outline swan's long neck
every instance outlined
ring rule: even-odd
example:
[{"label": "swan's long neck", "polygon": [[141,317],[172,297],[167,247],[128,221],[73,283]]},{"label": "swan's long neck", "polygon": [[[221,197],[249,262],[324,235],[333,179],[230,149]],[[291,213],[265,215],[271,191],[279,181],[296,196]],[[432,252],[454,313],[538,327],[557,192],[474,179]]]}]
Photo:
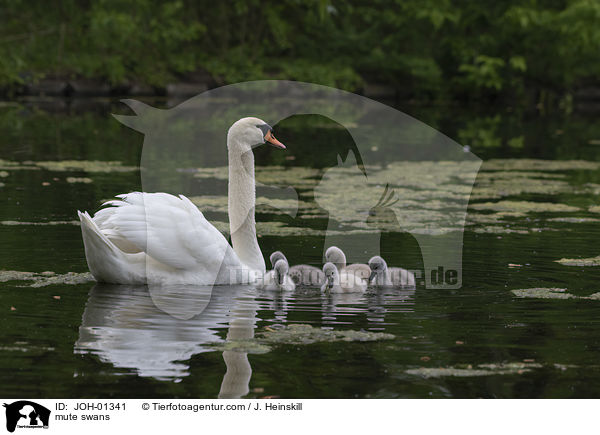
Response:
[{"label": "swan's long neck", "polygon": [[257,241],[255,223],[255,191],[254,158],[251,149],[245,152],[241,152],[242,147],[235,144],[236,138],[228,137],[229,168],[228,205],[231,237],[233,248],[241,261],[250,268],[265,273],[265,263]]}]

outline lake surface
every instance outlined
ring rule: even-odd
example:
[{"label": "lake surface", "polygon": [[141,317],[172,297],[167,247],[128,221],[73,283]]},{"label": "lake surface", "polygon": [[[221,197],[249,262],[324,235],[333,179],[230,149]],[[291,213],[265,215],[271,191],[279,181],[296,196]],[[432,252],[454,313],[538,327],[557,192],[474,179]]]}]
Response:
[{"label": "lake surface", "polygon": [[[335,200],[321,183],[330,175],[333,188],[346,185],[363,203],[358,213],[336,218],[352,248],[352,261],[367,261],[373,240],[388,264],[426,273],[422,247],[445,246],[445,238],[462,235],[462,287],[430,289],[418,278],[416,289],[370,289],[363,295],[322,295],[318,289],[300,288],[290,293],[259,291],[249,286],[223,286],[203,301],[191,288],[175,288],[158,294],[153,288],[96,284],[88,275],[76,210],[97,211],[101,203],[120,193],[142,189],[140,169],[144,136],[118,123],[110,113],[130,114],[125,106],[111,100],[33,101],[0,103],[0,241],[0,396],[71,398],[147,397],[418,398],[542,398],[599,397],[600,391],[600,300],[598,293],[600,222],[600,129],[595,114],[536,114],[509,108],[495,111],[479,108],[405,106],[400,109],[447,135],[482,159],[473,190],[462,182],[457,162],[402,161],[377,155],[377,143],[373,144],[366,185],[361,173],[348,168],[336,179],[331,171],[351,150],[360,155],[347,132],[336,123],[318,116],[296,116],[275,125],[277,137],[289,146],[286,155],[262,147],[256,150],[257,179],[267,187],[257,206],[259,242],[266,259],[273,250],[283,250],[291,263],[321,264],[323,249],[328,246],[332,217],[326,206]],[[201,166],[192,160],[171,170],[175,180],[217,227],[227,233],[226,169],[222,160],[206,161]],[[389,172],[403,174],[392,187],[397,203],[387,206],[378,204]],[[469,206],[463,233],[457,201]],[[299,199],[276,193],[292,186]],[[269,188],[275,188],[276,202],[271,198]],[[148,101],[160,107],[164,101]]]}]

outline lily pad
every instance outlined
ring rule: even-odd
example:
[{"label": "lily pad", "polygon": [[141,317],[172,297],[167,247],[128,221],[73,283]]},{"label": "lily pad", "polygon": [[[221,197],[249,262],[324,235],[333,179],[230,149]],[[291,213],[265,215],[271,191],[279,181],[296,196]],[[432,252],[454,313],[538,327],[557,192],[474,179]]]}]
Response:
[{"label": "lily pad", "polygon": [[259,334],[259,339],[271,344],[309,344],[317,342],[356,341],[373,341],[393,339],[394,335],[386,333],[350,330],[332,330],[315,328],[307,324],[292,324],[282,328],[270,331],[266,331]]},{"label": "lily pad", "polygon": [[31,281],[30,283],[22,286],[27,287],[34,287],[34,288],[57,284],[76,285],[94,281],[93,277],[90,272],[82,273],[69,272],[65,274],[55,274],[51,272],[45,272],[39,273],[22,271],[0,270],[0,282],[15,281]]},{"label": "lily pad", "polygon": [[543,171],[587,170],[595,170],[600,169],[600,162],[595,162],[587,160],[553,160],[531,159],[492,159],[483,163],[483,169],[488,170],[502,170],[534,171],[538,170]]},{"label": "lily pad", "polygon": [[74,160],[50,161],[29,161],[21,162],[9,161],[0,159],[0,169],[7,170],[34,170],[45,169],[49,171],[81,171],[95,173],[124,172],[138,171],[140,167],[134,166],[129,166],[123,165],[120,161]]},{"label": "lily pad", "polygon": [[299,345],[305,345],[320,342],[332,342],[375,341],[393,339],[394,335],[386,333],[350,330],[330,330],[313,327],[307,324],[291,324],[280,328],[272,330],[271,329],[258,333],[255,338],[242,340],[233,340],[222,343],[217,343],[212,346],[215,350],[224,350],[253,353],[264,353],[270,351],[273,346],[290,344]]},{"label": "lily pad", "polygon": [[558,217],[554,218],[546,219],[549,221],[559,222],[574,223],[583,223],[596,222],[600,222],[600,219],[595,218],[575,217]]},{"label": "lily pad", "polygon": [[474,367],[469,365],[464,367],[459,366],[451,367],[445,367],[433,368],[423,367],[406,370],[405,373],[418,376],[425,378],[458,377],[478,377],[485,376],[523,374],[532,371],[532,369],[541,368],[543,365],[536,363],[526,363],[514,362],[512,363],[488,364],[481,364]]},{"label": "lily pad", "polygon": [[571,299],[579,297],[567,292],[566,289],[556,288],[529,288],[527,289],[515,289],[510,291],[517,297],[522,298],[530,298],[553,299]]},{"label": "lily pad", "polygon": [[554,261],[567,266],[600,266],[600,256],[595,257],[576,259],[572,259],[564,258]]},{"label": "lily pad", "polygon": [[13,226],[17,226],[21,225],[26,226],[44,226],[65,225],[72,225],[79,226],[80,222],[75,220],[71,221],[53,221],[39,222],[17,221],[12,221],[6,220],[8,221],[0,221],[0,225]]},{"label": "lily pad", "polygon": [[571,206],[564,204],[556,203],[525,201],[507,201],[491,202],[471,204],[470,207],[477,210],[492,210],[499,211],[522,212],[534,212],[538,213],[543,212],[573,212],[581,210],[577,207]]},{"label": "lily pad", "polygon": [[30,163],[47,170],[52,171],[79,171],[95,173],[128,172],[138,171],[140,167],[134,166],[126,166],[118,161],[104,161],[70,160],[65,160],[61,161],[46,161],[30,162]]},{"label": "lily pad", "polygon": [[75,183],[79,183],[88,184],[93,182],[94,181],[90,178],[86,177],[67,177],[66,179],[67,183],[73,184]]},{"label": "lily pad", "polygon": [[226,341],[222,343],[218,343],[211,346],[215,351],[232,351],[248,353],[255,354],[263,354],[268,352],[272,350],[271,347],[256,340],[252,339],[246,340],[234,340]]}]

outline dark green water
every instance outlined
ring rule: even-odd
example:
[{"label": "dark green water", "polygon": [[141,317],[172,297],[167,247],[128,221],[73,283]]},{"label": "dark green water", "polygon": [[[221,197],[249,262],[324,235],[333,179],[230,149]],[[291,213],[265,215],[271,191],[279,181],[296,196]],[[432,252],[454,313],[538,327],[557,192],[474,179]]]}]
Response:
[{"label": "dark green water", "polygon": [[[554,260],[598,256],[600,214],[594,210],[600,191],[600,128],[593,114],[542,116],[514,111],[490,112],[479,108],[403,107],[405,111],[465,145],[485,161],[475,187],[483,190],[471,202],[463,249],[463,285],[460,289],[370,290],[364,295],[329,297],[308,288],[284,295],[245,288],[222,288],[203,314],[186,321],[177,319],[156,308],[146,288],[100,285],[92,282],[30,286],[38,281],[5,278],[0,284],[0,397],[211,397],[396,398],[454,397],[459,398],[596,397],[600,395],[600,301],[586,298],[599,291],[597,267],[561,265]],[[77,210],[97,211],[101,201],[123,192],[141,189],[140,172],[127,166],[139,166],[143,136],[118,124],[109,113],[127,111],[115,102],[64,102],[0,104],[0,222],[0,271],[87,273],[80,228],[75,223]],[[350,148],[348,134],[312,117],[295,117],[276,126],[279,139],[305,144],[302,152],[290,150],[293,160],[257,150],[257,165],[317,169],[334,166],[336,155]],[[235,330],[245,338],[296,322],[333,330],[359,330],[394,334],[394,339],[362,342],[277,343],[263,353],[215,350]],[[281,248],[293,263],[320,263],[327,217],[292,218],[259,208],[258,222],[281,221],[283,228],[311,228],[306,234],[266,229],[259,240],[264,256]],[[424,265],[419,247],[411,234],[383,231],[380,251],[390,264],[417,270]],[[571,298],[517,298],[511,289],[562,288]],[[121,162],[119,171],[102,166],[59,165],[65,160]],[[504,202],[505,215],[476,204]],[[215,208],[205,213],[210,220],[226,221],[223,211]],[[218,181],[198,178],[200,186]],[[309,198],[310,187],[296,187]],[[547,204],[569,206],[562,211]],[[545,204],[540,210],[531,203]]]}]

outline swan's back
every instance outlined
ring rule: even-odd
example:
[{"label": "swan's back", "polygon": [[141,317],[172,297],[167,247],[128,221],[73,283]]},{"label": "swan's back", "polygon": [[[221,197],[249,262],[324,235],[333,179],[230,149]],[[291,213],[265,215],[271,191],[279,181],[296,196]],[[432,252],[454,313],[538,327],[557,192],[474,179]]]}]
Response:
[{"label": "swan's back", "polygon": [[290,268],[289,274],[293,280],[297,285],[308,286],[322,286],[325,282],[325,275],[322,270],[316,267],[304,264],[299,265],[295,265]]},{"label": "swan's back", "polygon": [[[140,274],[139,263],[143,262],[147,281],[155,283],[222,284],[232,282],[231,272],[248,273],[222,234],[208,222],[198,208],[184,196],[177,197],[166,193],[150,193],[135,192],[116,196],[120,199],[104,203],[105,208],[97,212],[91,222],[82,220],[88,265],[97,280],[126,284],[132,282],[123,276]],[[110,272],[100,267],[104,263],[117,263],[116,271]]]}]

